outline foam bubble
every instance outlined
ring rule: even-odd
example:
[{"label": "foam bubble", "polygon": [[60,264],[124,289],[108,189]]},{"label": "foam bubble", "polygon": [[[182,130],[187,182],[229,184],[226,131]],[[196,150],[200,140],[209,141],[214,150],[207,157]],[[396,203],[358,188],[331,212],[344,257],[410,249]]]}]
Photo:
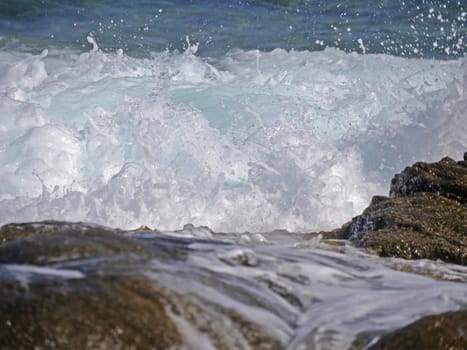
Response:
[{"label": "foam bubble", "polygon": [[82,220],[126,228],[144,225],[166,230],[178,229],[187,223],[223,231],[266,231],[279,228],[295,231],[327,229],[341,224],[362,210],[374,194],[386,193],[390,176],[415,160],[434,160],[445,155],[460,157],[466,146],[463,116],[467,101],[466,59],[451,61],[410,60],[383,55],[356,55],[330,49],[320,52],[274,50],[269,53],[236,50],[216,60],[195,56],[197,46],[188,44],[187,51],[154,53],[151,59],[132,58],[119,51],[114,54],[101,52],[96,44],[95,50],[80,54],[64,50],[51,50],[40,55],[1,52],[0,107],[4,120],[0,129],[0,222],[51,219]]}]

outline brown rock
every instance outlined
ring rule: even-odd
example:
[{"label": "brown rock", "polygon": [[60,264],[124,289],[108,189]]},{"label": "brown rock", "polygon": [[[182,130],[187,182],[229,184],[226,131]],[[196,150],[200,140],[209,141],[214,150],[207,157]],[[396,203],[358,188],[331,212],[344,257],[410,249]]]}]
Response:
[{"label": "brown rock", "polygon": [[369,350],[391,350],[395,349],[402,350],[424,350],[428,349],[439,350],[462,350],[467,349],[467,310],[460,310],[462,311],[450,312],[438,315],[433,315],[425,317],[405,327],[383,336],[376,344],[366,349]]},{"label": "brown rock", "polygon": [[392,256],[410,259],[439,259],[449,262],[467,265],[467,210],[466,206],[467,190],[467,163],[463,161],[457,162],[448,158],[443,158],[440,162],[431,164],[423,163],[417,163],[412,167],[407,168],[393,179],[390,193],[391,197],[377,196],[373,198],[369,207],[360,215],[354,218],[334,234],[338,238],[351,240],[358,246],[369,248],[381,256]]},{"label": "brown rock", "polygon": [[466,161],[461,161],[457,162],[447,156],[440,161],[436,163],[429,164],[422,162],[417,163],[410,167],[407,167],[402,173],[395,175],[391,182],[390,197],[404,197],[426,192],[447,197],[451,199],[456,200],[465,205],[467,202],[467,165]]},{"label": "brown rock", "polygon": [[[280,350],[284,345],[281,341],[266,331],[264,327],[227,306],[217,304],[202,295],[189,292],[182,293],[169,283],[165,284],[154,277],[168,265],[184,263],[189,246],[183,238],[174,238],[157,235],[144,244],[137,235],[97,226],[76,223],[44,222],[40,223],[12,224],[0,228],[0,316],[0,350],[45,349],[148,349],[196,348],[200,346],[192,336],[197,333],[218,349],[232,349],[247,348]],[[234,293],[231,286],[222,286],[222,282],[214,276],[204,276],[203,283],[221,291],[225,288]],[[188,273],[183,278],[186,283],[198,282],[202,275]],[[251,297],[245,292],[244,301]],[[261,300],[250,300],[261,304]]]},{"label": "brown rock", "polygon": [[7,350],[38,349],[166,349],[181,343],[180,333],[166,312],[164,294],[148,281],[135,278],[117,278],[113,277],[89,281],[89,279],[68,281],[61,286],[53,286],[49,284],[35,285],[28,291],[8,297],[5,293],[1,293],[0,313],[1,317],[0,338],[1,349]]}]

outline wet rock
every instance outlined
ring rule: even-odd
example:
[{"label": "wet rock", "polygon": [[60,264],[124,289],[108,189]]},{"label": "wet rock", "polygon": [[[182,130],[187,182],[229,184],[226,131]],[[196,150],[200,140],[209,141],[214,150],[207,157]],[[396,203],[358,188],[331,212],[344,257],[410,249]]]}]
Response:
[{"label": "wet rock", "polygon": [[402,197],[413,196],[422,193],[431,193],[455,200],[465,205],[467,202],[467,164],[466,160],[457,162],[447,156],[438,162],[430,164],[420,162],[406,168],[402,173],[395,175],[391,182],[390,197]]},{"label": "wet rock", "polygon": [[354,218],[339,229],[330,233],[326,236],[351,240],[358,246],[369,248],[381,256],[387,257],[392,256],[410,259],[438,259],[448,262],[467,265],[467,164],[464,160],[457,162],[449,158],[444,158],[439,162],[431,164],[419,163],[405,169],[402,173],[395,176],[391,183],[390,197],[375,196],[366,210],[360,215]]},{"label": "wet rock", "polygon": [[21,293],[10,295],[1,294],[0,313],[1,317],[0,338],[1,348],[5,350],[14,349],[124,349],[166,349],[181,343],[180,334],[166,310],[164,293],[146,280],[134,278],[114,278],[100,279],[80,279],[63,282],[33,284]]},{"label": "wet rock", "polygon": [[44,265],[50,263],[102,256],[117,255],[128,255],[132,254],[145,255],[149,254],[146,248],[118,233],[119,231],[109,229],[104,227],[77,223],[67,223],[51,221],[46,221],[39,223],[9,224],[0,228],[0,263],[14,263]]},{"label": "wet rock", "polygon": [[[32,223],[10,224],[0,227],[0,263],[30,264],[43,265],[65,261],[88,259],[100,257],[112,257],[121,259],[125,258],[135,260],[147,259],[151,257],[161,259],[185,258],[188,241],[180,239],[175,240],[169,237],[161,237],[151,245],[146,244],[142,236],[139,241],[135,232],[126,232],[97,225],[52,221],[45,221]],[[146,232],[139,232],[145,236],[151,234]],[[159,234],[154,231],[153,235]]]},{"label": "wet rock", "polygon": [[427,349],[446,350],[462,350],[467,349],[467,310],[460,310],[462,311],[452,312],[436,315],[427,316],[409,325],[384,336],[375,344],[366,349],[370,350],[390,350],[394,349],[403,350],[423,350]]},{"label": "wet rock", "polygon": [[42,349],[68,349],[72,350],[91,349],[189,349],[193,348],[240,349],[249,348],[278,350],[284,348],[281,342],[265,333],[261,326],[244,318],[233,310],[223,308],[191,295],[182,295],[141,277],[119,276],[107,276],[101,277],[88,275],[85,279],[78,279],[56,282],[33,283],[26,288],[3,281],[0,296],[0,349],[5,350]]},{"label": "wet rock", "polygon": [[95,230],[109,230],[104,227],[98,225],[94,225],[81,223],[75,223],[48,220],[40,222],[20,223],[13,223],[5,225],[0,228],[0,244],[13,240],[17,240],[22,238],[33,237],[37,235],[51,234],[65,232],[79,232],[83,233]]},{"label": "wet rock", "polygon": [[[194,238],[188,239],[165,236],[158,233],[138,232],[127,233],[98,226],[77,223],[44,222],[40,223],[12,224],[0,228],[0,349],[10,350],[35,349],[162,349],[193,348],[242,349],[247,348],[280,350],[284,346],[283,341],[267,333],[261,325],[228,307],[214,302],[201,294],[179,291],[172,275],[174,270],[170,267],[185,263],[191,242],[199,242]],[[215,276],[195,273],[190,269],[184,276],[175,276],[180,283],[198,283],[216,288]],[[236,293],[230,285],[230,293]]]}]

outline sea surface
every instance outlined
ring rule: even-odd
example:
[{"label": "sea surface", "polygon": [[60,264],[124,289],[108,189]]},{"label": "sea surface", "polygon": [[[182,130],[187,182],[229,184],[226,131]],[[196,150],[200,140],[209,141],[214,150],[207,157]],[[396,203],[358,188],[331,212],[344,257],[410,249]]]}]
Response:
[{"label": "sea surface", "polygon": [[[267,265],[267,271],[231,267],[226,273],[242,276],[241,283],[249,284],[258,273],[279,277],[281,269],[302,269],[310,281],[318,281],[313,292],[324,301],[317,310],[310,292],[301,292],[309,307],[295,314],[303,328],[286,331],[296,336],[288,348],[300,348],[308,334],[316,334],[315,348],[343,349],[361,329],[394,328],[426,314],[466,307],[465,269],[441,263],[403,262],[422,275],[397,271],[398,261],[375,258],[349,247],[336,258],[319,243],[302,245],[301,240],[281,229],[299,233],[336,228],[362,211],[375,193],[387,195],[391,177],[416,161],[435,161],[446,155],[459,160],[467,149],[467,1],[275,0],[271,1],[29,0],[3,0],[0,4],[0,224],[49,219],[89,222],[127,230],[144,225],[170,233],[190,223],[228,234],[207,239],[226,241],[230,248],[193,249],[193,265],[214,266],[218,255],[253,254],[278,263]],[[328,330],[331,323],[340,336],[318,339],[320,329]],[[205,237],[205,228],[188,230],[190,236]],[[293,281],[284,279],[285,288],[297,288]]]},{"label": "sea surface", "polygon": [[189,223],[208,226],[216,230],[241,232],[280,229],[303,231],[335,228],[363,209],[374,194],[387,194],[390,177],[415,161],[432,161],[448,155],[459,160],[467,147],[465,111],[467,107],[467,62],[464,57],[467,45],[467,7],[464,1],[147,1],[4,1],[0,7],[0,223],[48,218],[89,221],[120,228],[133,228],[142,225],[173,230]]}]

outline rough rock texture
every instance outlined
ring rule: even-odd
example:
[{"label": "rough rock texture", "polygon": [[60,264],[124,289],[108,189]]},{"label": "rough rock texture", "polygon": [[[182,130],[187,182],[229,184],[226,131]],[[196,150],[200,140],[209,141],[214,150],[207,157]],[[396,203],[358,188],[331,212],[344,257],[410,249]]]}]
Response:
[{"label": "rough rock texture", "polygon": [[447,157],[436,163],[429,164],[421,162],[417,163],[410,167],[408,167],[400,174],[395,175],[391,182],[390,197],[404,197],[413,196],[422,193],[431,193],[455,200],[463,204],[467,204],[467,164],[466,160],[457,162]]},{"label": "rough rock texture", "polygon": [[467,310],[452,312],[436,315],[427,316],[409,325],[384,336],[375,344],[368,348],[368,350],[391,350],[395,349],[402,350],[424,350],[428,349],[445,350],[463,350],[467,349]]},{"label": "rough rock texture", "polygon": [[[153,235],[145,244],[132,234],[93,225],[49,221],[40,223],[10,224],[0,228],[0,350],[51,349],[145,349],[206,348],[206,343],[199,343],[199,337],[217,349],[281,349],[284,345],[276,338],[266,333],[263,327],[232,309],[215,303],[194,293],[183,293],[157,279],[158,274],[171,274],[170,265],[184,264],[189,248],[188,240]],[[203,284],[216,288],[216,276],[211,276]],[[184,277],[188,284],[196,280],[194,274]],[[226,315],[229,321],[228,327],[224,324]]]},{"label": "rough rock texture", "polygon": [[402,173],[395,176],[391,184],[390,197],[375,196],[367,209],[360,215],[355,217],[341,228],[328,235],[338,238],[351,240],[358,246],[366,247],[374,251],[381,256],[392,256],[410,259],[439,259],[448,262],[467,265],[467,164],[466,160],[457,162],[449,158],[444,158],[440,161],[432,164],[422,163],[417,163],[411,167],[407,167]]},{"label": "rough rock texture", "polygon": [[141,279],[114,277],[88,280],[77,279],[58,285],[47,283],[32,286],[26,291],[17,286],[16,297],[12,296],[11,290],[4,288],[0,294],[0,312],[3,323],[0,329],[0,343],[3,350],[30,349],[166,349],[181,343],[180,333],[166,311],[164,294],[149,282]]}]

